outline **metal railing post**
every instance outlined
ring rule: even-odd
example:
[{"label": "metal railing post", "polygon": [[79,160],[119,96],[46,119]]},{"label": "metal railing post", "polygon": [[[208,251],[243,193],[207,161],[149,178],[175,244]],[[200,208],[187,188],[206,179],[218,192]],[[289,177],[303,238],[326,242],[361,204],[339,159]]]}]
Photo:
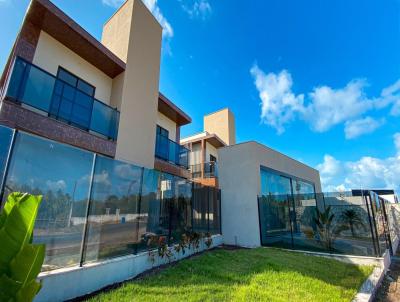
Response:
[{"label": "metal railing post", "polygon": [[91,204],[92,192],[94,181],[95,166],[96,164],[97,159],[97,155],[98,154],[94,153],[90,180],[88,196],[88,200],[86,208],[85,217],[84,231],[82,235],[81,245],[80,252],[80,259],[79,266],[82,267],[85,259],[84,258],[86,252],[87,240],[88,227],[89,223],[88,219],[90,214]]},{"label": "metal railing post", "polygon": [[6,180],[8,176],[10,163],[12,156],[12,155],[14,148],[16,138],[18,131],[14,129],[13,132],[11,139],[9,148],[5,164],[4,171],[1,182],[0,187],[0,210],[2,209],[3,205],[3,199],[5,190]]},{"label": "metal railing post", "polygon": [[[139,238],[140,221],[142,197],[143,188],[144,176],[144,167],[142,167],[141,170],[141,174],[139,192],[138,199],[137,212],[138,218],[137,216],[136,234],[138,242],[140,243]],[[137,254],[138,250],[138,244],[136,244],[135,249],[135,254]],[[128,197],[129,199],[129,196]]]}]

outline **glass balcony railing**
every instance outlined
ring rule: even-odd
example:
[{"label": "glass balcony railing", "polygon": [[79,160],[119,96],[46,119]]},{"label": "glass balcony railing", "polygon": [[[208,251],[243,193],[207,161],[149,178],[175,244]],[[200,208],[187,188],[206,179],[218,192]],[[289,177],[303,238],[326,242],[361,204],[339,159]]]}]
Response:
[{"label": "glass balcony railing", "polygon": [[168,137],[157,134],[156,139],[156,146],[155,155],[156,157],[182,167],[188,169],[188,158],[189,150],[186,148],[169,139]]},{"label": "glass balcony railing", "polygon": [[117,138],[120,112],[80,90],[59,79],[46,71],[18,57],[16,58],[6,94],[7,97],[19,103],[24,104],[44,112],[49,116],[56,119],[84,130],[96,133],[114,142]]},{"label": "glass balcony railing", "polygon": [[[207,162],[207,163],[191,165],[190,168],[192,174],[192,178],[214,178],[218,177],[218,173],[217,164],[216,162]],[[202,165],[203,167],[203,176],[202,173]]]}]

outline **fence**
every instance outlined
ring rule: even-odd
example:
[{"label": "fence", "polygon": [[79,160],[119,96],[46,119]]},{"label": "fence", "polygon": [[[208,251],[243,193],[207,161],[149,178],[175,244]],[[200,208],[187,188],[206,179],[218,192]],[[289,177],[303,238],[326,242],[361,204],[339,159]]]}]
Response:
[{"label": "fence", "polygon": [[399,211],[372,191],[364,191],[360,196],[353,196],[352,192],[338,193],[329,193],[261,196],[258,200],[259,209],[261,241],[263,245],[302,250],[343,254],[381,257],[387,249],[392,253],[392,244],[400,228]]},{"label": "fence", "polygon": [[154,170],[142,168],[128,163],[101,156],[76,148],[0,126],[0,177],[4,175],[4,201],[10,192],[19,191],[43,195],[43,200],[39,210],[35,228],[33,242],[46,244],[46,257],[43,269],[48,270],[112,258],[123,255],[140,253],[148,250],[147,242],[150,235],[165,236],[170,245],[180,241],[182,234],[188,232],[220,233],[220,191],[214,188],[202,186],[181,178]]}]

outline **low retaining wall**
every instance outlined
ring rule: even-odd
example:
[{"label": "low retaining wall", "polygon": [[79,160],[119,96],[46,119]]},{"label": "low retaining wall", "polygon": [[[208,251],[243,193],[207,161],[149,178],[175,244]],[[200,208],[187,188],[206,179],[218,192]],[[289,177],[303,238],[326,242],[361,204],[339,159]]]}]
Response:
[{"label": "low retaining wall", "polygon": [[376,266],[371,274],[361,287],[352,302],[372,302],[374,298],[378,288],[380,285],[391,263],[391,256],[388,249],[385,253],[380,266]]},{"label": "low retaining wall", "polygon": [[[131,279],[144,272],[155,267],[168,263],[168,259],[161,259],[157,256],[154,265],[149,259],[148,252],[144,252],[136,255],[130,255],[96,263],[87,264],[82,267],[73,267],[41,273],[38,280],[42,280],[43,287],[34,301],[37,302],[52,302],[63,301],[85,295],[101,289],[107,286],[127,280]],[[185,255],[179,254],[173,250],[174,257],[170,261],[174,262],[195,254],[194,250],[186,251]],[[222,235],[212,235],[213,242],[211,247],[222,245],[223,241]],[[203,240],[198,251],[203,251],[207,249]]]}]

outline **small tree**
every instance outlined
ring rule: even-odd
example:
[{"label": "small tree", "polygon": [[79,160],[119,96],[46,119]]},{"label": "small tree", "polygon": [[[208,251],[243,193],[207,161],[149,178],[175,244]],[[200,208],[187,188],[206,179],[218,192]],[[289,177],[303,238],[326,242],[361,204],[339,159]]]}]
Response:
[{"label": "small tree", "polygon": [[45,255],[45,245],[32,245],[33,231],[37,214],[42,197],[18,193],[11,193],[8,198],[0,217],[0,301],[31,302],[39,291],[42,284],[35,280],[41,270]]}]

